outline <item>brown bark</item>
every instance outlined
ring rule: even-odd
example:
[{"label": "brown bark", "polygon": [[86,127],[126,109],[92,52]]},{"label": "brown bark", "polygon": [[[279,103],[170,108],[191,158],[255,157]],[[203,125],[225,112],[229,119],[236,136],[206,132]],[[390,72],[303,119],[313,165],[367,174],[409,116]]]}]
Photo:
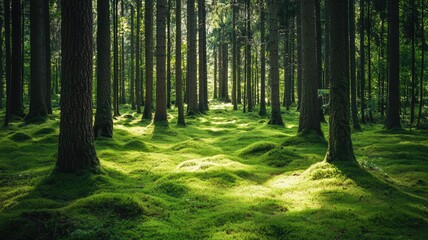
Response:
[{"label": "brown bark", "polygon": [[146,86],[145,93],[145,102],[143,115],[143,119],[152,120],[153,90],[153,9],[154,3],[153,5],[153,0],[145,0],[145,33],[144,31],[145,37],[145,71],[146,69],[145,76],[146,74],[145,81]]},{"label": "brown bark", "polygon": [[183,126],[185,126],[184,110],[183,101],[183,96],[182,73],[182,69],[181,36],[182,36],[181,29],[182,31],[181,24],[181,0],[176,0],[176,56],[176,65],[175,69],[176,75],[176,103],[178,110],[178,117],[177,124]]}]

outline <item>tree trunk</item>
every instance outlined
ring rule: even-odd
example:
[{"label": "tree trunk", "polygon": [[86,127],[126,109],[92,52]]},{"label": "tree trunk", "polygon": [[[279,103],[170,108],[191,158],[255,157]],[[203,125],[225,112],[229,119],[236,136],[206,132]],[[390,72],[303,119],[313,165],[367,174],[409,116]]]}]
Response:
[{"label": "tree trunk", "polygon": [[316,51],[316,17],[314,13],[315,5],[315,0],[301,0],[302,38],[302,99],[300,109],[301,114],[300,115],[298,132],[301,134],[305,134],[314,133],[322,136],[323,134],[321,130],[318,94],[318,86],[319,82],[317,78],[317,59],[312,56]]},{"label": "tree trunk", "polygon": [[218,98],[218,92],[217,88],[218,78],[218,47],[214,46],[213,54],[214,58],[214,90],[214,94],[213,98],[216,99]]},{"label": "tree trunk", "polygon": [[168,122],[167,116],[167,112],[166,79],[166,31],[167,5],[167,0],[157,0],[156,3],[156,110],[154,119],[155,123],[164,122]]},{"label": "tree trunk", "polygon": [[277,0],[268,0],[269,13],[269,43],[270,61],[270,65],[271,83],[272,81],[271,88],[272,93],[271,95],[272,107],[272,111],[271,118],[268,124],[277,125],[284,125],[281,114],[280,104],[279,83],[279,78],[278,55],[278,31]]},{"label": "tree trunk", "polygon": [[187,69],[188,91],[188,106],[187,115],[193,115],[199,112],[197,86],[197,50],[196,45],[197,41],[196,34],[196,25],[195,4],[195,0],[188,0],[187,3],[187,33],[188,31],[187,38],[188,53],[187,56],[188,60],[187,61]]},{"label": "tree trunk", "polygon": [[101,136],[111,138],[113,135],[113,125],[111,107],[111,75],[110,71],[111,67],[110,56],[111,49],[110,44],[110,7],[109,1],[97,0],[97,7],[98,18],[97,23],[97,72],[96,70],[97,78],[97,88],[96,111],[94,129],[94,134],[95,138]]},{"label": "tree trunk", "polygon": [[113,56],[114,61],[113,72],[113,97],[114,115],[115,117],[120,116],[119,109],[119,63],[118,50],[119,52],[118,45],[118,20],[119,22],[118,15],[118,1],[120,0],[114,0],[113,13],[114,11],[113,35],[114,33],[113,42],[113,52],[114,58]]},{"label": "tree trunk", "polygon": [[199,85],[198,83],[199,91],[199,108],[200,112],[205,112],[205,106],[204,102],[205,98],[205,78],[206,80],[204,63],[203,58],[204,60],[204,52],[206,52],[206,48],[204,48],[204,42],[205,40],[203,34],[204,36],[205,20],[204,18],[205,0],[198,0],[198,30],[199,38],[198,45],[199,63],[198,65],[199,69],[198,74],[199,72]]},{"label": "tree trunk", "polygon": [[[4,108],[3,107],[3,102],[4,90],[3,85],[4,87],[3,76],[3,59],[4,58],[0,57],[0,93],[0,109]],[[3,56],[3,37],[0,33],[0,56]],[[0,18],[0,32],[2,32],[3,24],[3,18]]]},{"label": "tree trunk", "polygon": [[415,52],[415,30],[416,32],[415,24],[415,20],[416,16],[415,11],[416,6],[415,5],[415,0],[411,0],[410,2],[411,6],[411,56],[411,79],[412,77],[411,84],[411,98],[410,119],[410,129],[411,129],[414,123],[415,119],[415,114],[416,96],[415,92],[416,88],[416,80],[415,57],[416,59]]},{"label": "tree trunk", "polygon": [[[358,113],[357,99],[356,80],[356,58],[355,35],[355,0],[349,0],[349,35],[350,43],[349,47],[350,51],[350,68],[351,96],[351,102],[352,116],[353,130],[362,130],[359,122]],[[326,70],[326,72],[330,70]]]},{"label": "tree trunk", "polygon": [[424,11],[425,3],[426,2],[422,1],[421,21],[422,37],[421,57],[420,82],[420,92],[418,120],[417,123],[419,125],[421,121],[423,104],[423,97],[424,85],[423,87],[425,60],[425,50],[426,42],[425,44],[424,17]]},{"label": "tree trunk", "polygon": [[236,37],[237,39],[236,22],[237,12],[238,8],[237,3],[235,0],[231,0],[232,10],[232,86],[233,84],[232,91],[232,98],[233,108],[234,110],[238,110],[237,98],[236,94],[237,88],[237,74],[236,76],[237,70],[237,48],[236,41],[237,43]]},{"label": "tree trunk", "polygon": [[260,8],[260,31],[261,37],[260,35],[261,41],[260,53],[261,63],[261,71],[260,69],[261,79],[260,100],[260,108],[259,115],[262,116],[266,115],[266,88],[265,90],[266,84],[266,61],[265,57],[266,53],[265,30],[265,1],[263,0],[259,0]]},{"label": "tree trunk", "polygon": [[371,12],[371,5],[370,1],[367,1],[367,6],[368,4],[367,11],[367,40],[368,38],[367,52],[368,78],[368,91],[369,117],[369,121],[372,122],[374,121],[373,114],[373,106],[374,106],[372,98],[372,81],[371,52],[371,33],[372,29],[371,27],[372,23]]},{"label": "tree trunk", "polygon": [[252,94],[251,73],[251,43],[252,39],[251,32],[251,17],[250,0],[246,0],[246,32],[247,36],[246,47],[246,57],[245,55],[246,61],[246,82],[247,104],[248,106],[247,111],[252,113],[253,109],[252,102],[253,102],[252,98]]},{"label": "tree trunk", "polygon": [[167,11],[167,27],[166,25],[167,31],[167,71],[166,76],[167,88],[166,86],[167,92],[167,108],[170,109],[171,107],[171,28],[171,8],[172,0],[168,0]]},{"label": "tree trunk", "polygon": [[[136,43],[135,45],[136,51],[135,76],[135,98],[136,103],[137,113],[141,113],[141,101],[144,96],[141,93],[142,86],[141,77],[142,76],[141,71],[140,60],[142,59],[140,51],[141,51],[140,35],[141,15],[141,6],[142,0],[137,0],[137,6],[136,4],[137,9],[136,26],[136,34],[135,38]],[[146,29],[147,32],[150,29]],[[146,82],[147,84],[147,80],[146,78]]]},{"label": "tree trunk", "polygon": [[300,111],[301,107],[302,97],[302,68],[302,21],[302,10],[299,3],[298,2],[297,11],[297,15],[296,19],[297,27],[297,96],[298,100],[297,107],[297,111]]},{"label": "tree trunk", "polygon": [[136,109],[135,102],[135,78],[134,80],[135,74],[134,64],[135,52],[135,43],[134,45],[135,39],[134,29],[135,15],[135,11],[134,6],[135,5],[131,4],[131,24],[130,47],[130,60],[131,64],[130,75],[130,93],[129,91],[130,97],[131,109],[134,110]]},{"label": "tree trunk", "polygon": [[73,1],[61,0],[62,66],[61,111],[60,131],[58,147],[57,169],[62,172],[77,172],[87,170],[95,167],[99,165],[99,161],[96,155],[92,123],[92,55],[93,51],[92,28],[93,21],[92,16],[92,0],[87,0]]},{"label": "tree trunk", "polygon": [[241,75],[241,45],[240,40],[237,40],[237,58],[236,62],[237,66],[237,102],[238,104],[242,104],[242,91],[241,82],[242,84]]},{"label": "tree trunk", "polygon": [[48,114],[52,114],[52,91],[51,70],[51,57],[50,36],[50,9],[49,0],[48,3],[43,7],[45,7],[44,11],[46,12],[45,17],[45,24],[44,28],[46,33],[46,39],[45,37],[46,45],[46,60],[45,58],[46,64],[46,82],[45,87],[46,85],[45,94],[45,102]]},{"label": "tree trunk", "polygon": [[[320,0],[316,0],[315,8],[316,26],[316,53],[317,69],[317,73],[318,89],[322,89],[323,88],[322,75],[323,70],[322,69],[322,42],[321,21],[321,17]],[[320,119],[321,122],[326,122],[324,115],[323,108],[323,96],[318,96],[318,100]]]},{"label": "tree trunk", "polygon": [[330,67],[331,71],[330,86],[330,125],[328,150],[326,156],[327,162],[342,161],[355,161],[351,139],[349,95],[349,63],[348,12],[348,1],[331,1],[330,9],[331,15],[330,44]]},{"label": "tree trunk", "polygon": [[389,0],[388,3],[388,66],[388,100],[387,117],[385,127],[388,129],[401,129],[400,114],[400,91],[399,84],[400,86],[399,77],[399,0]]},{"label": "tree trunk", "polygon": [[366,123],[365,110],[366,106],[365,99],[365,46],[364,42],[365,38],[365,12],[364,8],[365,4],[364,5],[365,0],[360,0],[360,90],[361,112],[361,123],[364,124]]},{"label": "tree trunk", "polygon": [[7,96],[10,97],[10,110],[9,112],[11,117],[13,116],[22,117],[24,116],[23,107],[23,87],[22,68],[23,64],[22,57],[22,46],[21,25],[22,21],[21,17],[22,15],[21,0],[13,0],[12,3],[12,47],[11,64],[11,68],[10,95]]},{"label": "tree trunk", "polygon": [[182,61],[181,44],[182,38],[181,40],[182,35],[181,18],[181,0],[176,0],[176,36],[176,65],[175,69],[176,75],[176,103],[178,110],[178,117],[177,124],[181,126],[185,126],[184,110],[183,101],[183,97],[182,74]]},{"label": "tree trunk", "polygon": [[10,0],[4,0],[4,18],[5,28],[4,32],[5,38],[5,70],[6,92],[6,111],[5,115],[4,126],[8,126],[10,120],[11,106],[11,61],[10,30]]},{"label": "tree trunk", "polygon": [[145,36],[145,68],[146,70],[145,75],[146,75],[145,80],[146,87],[145,92],[145,102],[144,106],[143,119],[152,120],[153,90],[153,6],[154,8],[153,0],[145,0],[145,20],[144,24],[145,30],[144,32]]},{"label": "tree trunk", "polygon": [[[122,28],[121,29],[121,101],[119,101],[123,104],[127,103],[126,102],[126,98],[125,79],[125,72],[126,74],[125,67],[125,33],[124,24],[121,24]],[[125,13],[124,0],[122,0],[121,3],[121,16],[123,20],[125,16]]]}]

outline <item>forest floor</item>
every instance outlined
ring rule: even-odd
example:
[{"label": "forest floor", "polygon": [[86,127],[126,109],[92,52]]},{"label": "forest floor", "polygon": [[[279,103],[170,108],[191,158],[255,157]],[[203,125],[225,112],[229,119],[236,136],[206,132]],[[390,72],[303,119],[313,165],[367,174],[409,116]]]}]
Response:
[{"label": "forest floor", "polygon": [[[176,111],[170,111],[170,126],[155,126],[149,122],[140,122],[141,116],[124,107],[121,116],[115,122],[114,139],[97,139],[96,148],[102,167],[100,173],[80,176],[52,172],[55,164],[59,126],[58,110],[45,124],[25,125],[18,122],[0,130],[0,239],[426,239],[428,232],[428,132],[418,130],[393,132],[384,131],[381,125],[364,125],[364,131],[353,133],[354,148],[360,167],[339,163],[334,165],[323,162],[327,146],[326,140],[315,137],[297,137],[298,113],[294,111],[284,112],[285,127],[269,126],[267,117],[260,117],[255,113],[233,112],[230,105],[213,104],[209,113],[186,119],[187,127],[176,127]],[[328,137],[328,125],[323,123],[324,134]]]}]

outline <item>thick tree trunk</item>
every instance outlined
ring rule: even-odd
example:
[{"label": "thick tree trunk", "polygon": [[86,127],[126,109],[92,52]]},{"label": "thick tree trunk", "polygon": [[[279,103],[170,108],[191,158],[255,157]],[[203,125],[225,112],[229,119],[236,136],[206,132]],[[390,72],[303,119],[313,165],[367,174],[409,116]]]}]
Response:
[{"label": "thick tree trunk", "polygon": [[146,86],[145,93],[145,102],[144,106],[143,119],[152,120],[153,90],[153,6],[154,8],[153,0],[145,0],[145,19],[144,23],[145,31],[144,30],[145,38],[145,70],[146,68],[145,76],[146,74],[145,81]]},{"label": "thick tree trunk", "polygon": [[[352,116],[353,130],[362,130],[359,122],[358,113],[357,99],[356,78],[356,58],[355,35],[355,0],[349,0],[349,32],[350,38],[349,36],[350,42],[350,68],[351,96],[351,102]],[[326,70],[326,72],[330,70]]]},{"label": "thick tree trunk", "polygon": [[277,125],[284,125],[281,114],[280,103],[279,84],[278,49],[278,35],[279,35],[278,31],[277,0],[268,0],[269,16],[269,43],[270,61],[270,65],[271,83],[272,81],[271,88],[272,93],[271,95],[272,107],[272,111],[271,118],[268,124]]},{"label": "thick tree trunk", "polygon": [[166,78],[166,31],[167,5],[167,0],[157,0],[156,3],[156,110],[154,119],[155,123],[164,122],[168,122],[167,115]]},{"label": "thick tree trunk", "polygon": [[197,41],[196,34],[196,25],[195,4],[195,0],[188,0],[187,3],[187,33],[188,31],[187,38],[188,53],[187,56],[188,60],[187,61],[187,69],[188,91],[188,106],[187,115],[193,115],[199,113],[197,86],[197,49],[196,45]]},{"label": "thick tree trunk", "polygon": [[319,82],[317,78],[317,60],[313,55],[316,51],[316,20],[314,15],[315,3],[316,0],[301,0],[302,38],[302,97],[300,109],[299,127],[298,132],[302,134],[314,133],[322,136],[323,134],[321,130],[320,117],[320,112],[318,96],[318,84]]},{"label": "thick tree trunk", "polygon": [[266,53],[265,28],[265,1],[263,0],[259,0],[260,8],[260,23],[261,45],[260,49],[261,67],[260,71],[261,77],[260,98],[260,108],[259,115],[262,116],[266,115],[267,111],[266,110],[266,88],[265,90],[266,84],[266,61],[265,57]]},{"label": "thick tree trunk", "polygon": [[388,66],[388,100],[387,117],[385,127],[388,129],[401,129],[400,114],[400,91],[399,84],[400,86],[399,77],[399,0],[389,0],[388,3]]},{"label": "thick tree trunk", "polygon": [[99,161],[96,155],[92,123],[92,52],[93,54],[92,26],[93,22],[92,15],[92,1],[88,0],[72,1],[62,0],[61,4],[62,68],[61,105],[61,112],[60,131],[58,147],[57,169],[62,172],[76,172],[93,168],[99,165]]},{"label": "thick tree trunk", "polygon": [[110,56],[111,50],[110,43],[111,45],[110,36],[110,7],[109,1],[97,0],[97,7],[98,18],[97,25],[97,72],[96,70],[97,78],[97,88],[96,111],[94,127],[94,134],[96,139],[99,136],[107,137],[111,138],[113,135],[113,125],[111,103],[111,75],[110,71],[111,67]]},{"label": "thick tree trunk", "polygon": [[331,1],[330,9],[331,15],[330,46],[330,67],[331,71],[330,86],[330,119],[329,144],[326,159],[328,162],[341,161],[355,161],[351,139],[349,95],[349,64],[348,11],[348,1],[337,1]]},{"label": "thick tree trunk", "polygon": [[175,10],[176,16],[176,63],[175,69],[176,75],[176,103],[178,110],[178,117],[177,124],[181,126],[185,126],[184,110],[183,101],[183,97],[182,74],[182,67],[181,38],[182,35],[181,30],[182,32],[181,23],[181,0],[176,0],[176,12]]},{"label": "thick tree trunk", "polygon": [[49,2],[42,0],[32,0],[30,3],[30,31],[31,59],[31,67],[30,72],[31,76],[30,81],[30,105],[29,112],[24,120],[27,122],[32,122],[43,121],[48,114],[45,99],[46,101],[47,65],[46,67],[47,61],[46,40],[47,34],[45,21],[48,8],[45,6]]}]

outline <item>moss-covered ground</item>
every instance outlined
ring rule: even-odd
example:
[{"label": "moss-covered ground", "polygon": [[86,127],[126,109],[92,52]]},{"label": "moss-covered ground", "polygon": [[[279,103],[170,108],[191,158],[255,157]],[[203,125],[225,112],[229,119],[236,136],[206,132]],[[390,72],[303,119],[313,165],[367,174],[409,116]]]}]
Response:
[{"label": "moss-covered ground", "polygon": [[[269,126],[267,117],[260,117],[255,113],[244,114],[232,111],[230,105],[213,104],[209,113],[186,119],[188,127],[176,127],[175,110],[170,111],[170,126],[156,126],[147,121],[140,122],[141,117],[126,107],[122,108],[122,116],[115,120],[114,139],[97,139],[96,147],[102,166],[100,174],[80,175],[54,173],[59,123],[58,110],[46,123],[27,125],[17,122],[0,130],[0,239],[428,239],[428,132],[403,130],[399,132],[384,131],[381,125],[364,125],[364,131],[353,133],[354,148],[360,167],[339,163],[334,165],[323,162],[327,141],[315,137],[297,138],[298,112],[284,112],[285,127]],[[328,125],[322,124],[327,137]]]}]

